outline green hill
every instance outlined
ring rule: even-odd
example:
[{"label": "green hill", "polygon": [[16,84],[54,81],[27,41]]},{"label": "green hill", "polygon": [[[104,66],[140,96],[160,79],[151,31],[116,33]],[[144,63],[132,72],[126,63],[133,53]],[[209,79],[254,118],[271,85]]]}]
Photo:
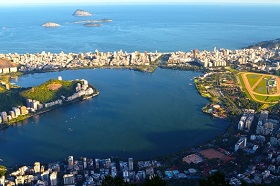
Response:
[{"label": "green hill", "polygon": [[33,87],[21,92],[21,96],[26,99],[34,99],[40,101],[41,103],[45,103],[53,101],[61,98],[62,95],[66,97],[70,96],[71,95],[76,92],[75,89],[77,85],[81,81],[62,81],[54,79],[52,79],[38,86]]},{"label": "green hill", "polygon": [[0,92],[0,112],[4,111],[8,111],[12,109],[12,107],[20,106],[24,104],[22,103],[25,103],[25,100],[20,94],[21,89],[17,89],[5,90],[2,86],[3,90],[3,91]]},{"label": "green hill", "polygon": [[259,47],[273,49],[271,48],[279,47],[280,45],[280,38],[277,39],[268,41],[263,41],[253,45],[251,45],[245,48],[257,48]]}]

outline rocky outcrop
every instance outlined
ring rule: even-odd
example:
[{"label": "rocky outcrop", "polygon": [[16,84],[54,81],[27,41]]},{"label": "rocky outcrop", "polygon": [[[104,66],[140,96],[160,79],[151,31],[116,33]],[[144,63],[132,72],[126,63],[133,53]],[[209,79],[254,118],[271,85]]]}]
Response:
[{"label": "rocky outcrop", "polygon": [[44,27],[58,27],[62,25],[52,22],[48,22],[42,25]]},{"label": "rocky outcrop", "polygon": [[99,27],[103,25],[101,24],[91,23],[88,23],[84,24],[84,26],[89,27]]},{"label": "rocky outcrop", "polygon": [[90,23],[99,23],[112,22],[112,20],[110,19],[102,19],[98,20],[85,20],[72,22],[75,24]]},{"label": "rocky outcrop", "polygon": [[73,14],[73,16],[92,16],[92,14],[86,11],[80,9],[76,10]]}]

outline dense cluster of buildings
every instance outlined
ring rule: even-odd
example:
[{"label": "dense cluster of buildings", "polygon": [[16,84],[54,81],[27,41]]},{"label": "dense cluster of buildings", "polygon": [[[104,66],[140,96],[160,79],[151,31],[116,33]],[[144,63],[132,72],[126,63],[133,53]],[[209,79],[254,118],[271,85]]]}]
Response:
[{"label": "dense cluster of buildings", "polygon": [[18,53],[10,54],[0,54],[0,58],[8,59],[19,65],[19,70],[22,71],[54,70],[61,69],[70,68],[82,68],[93,67],[128,66],[137,66],[142,65],[149,66],[153,62],[157,60],[161,55],[161,53],[146,53],[148,52],[141,53],[137,52],[130,53],[124,52],[121,50],[117,52],[100,52],[96,49],[95,53],[90,52],[77,54],[71,53],[66,54],[62,52],[58,54],[48,53],[44,52],[35,54],[16,54]]},{"label": "dense cluster of buildings", "polygon": [[245,109],[243,115],[240,120],[238,124],[238,129],[241,130],[246,129],[250,130],[252,123],[254,119],[254,117],[255,111],[252,109],[248,109],[250,110]]},{"label": "dense cluster of buildings", "polygon": [[[248,184],[268,184],[274,182],[280,178],[280,152],[278,148],[280,144],[280,139],[279,120],[268,119],[268,111],[261,111],[257,124],[256,132],[250,135],[249,140],[246,135],[241,136],[239,140],[235,145],[235,151],[242,149],[243,153],[248,154],[255,154],[252,160],[248,165],[247,169],[242,173],[236,174],[236,176],[231,178],[230,181],[231,185],[241,185],[241,180],[245,181]],[[238,127],[241,131],[240,124],[239,122]],[[245,116],[243,115],[240,121],[244,121],[242,118]],[[257,153],[255,152],[259,149],[262,149]],[[247,119],[249,116],[247,111],[247,113]]]},{"label": "dense cluster of buildings", "polygon": [[40,162],[35,162],[33,166],[22,166],[17,171],[11,172],[7,178],[4,177],[0,178],[0,185],[10,186],[15,185],[31,185],[44,186],[71,185],[75,185],[78,183],[81,185],[101,185],[102,181],[109,175],[113,177],[120,176],[125,182],[132,183],[139,183],[143,182],[147,178],[153,177],[157,173],[156,168],[161,167],[161,163],[156,161],[142,161],[134,162],[133,158],[129,158],[128,161],[114,161],[112,158],[102,159],[82,158],[76,161],[73,156],[69,156],[67,162],[58,162],[50,163],[47,165],[41,165]]},{"label": "dense cluster of buildings", "polygon": [[0,112],[0,124],[6,123],[16,118],[17,118],[22,115],[27,115],[29,113],[29,109],[25,106],[19,106],[17,107],[13,107],[11,111],[8,112],[8,113],[4,111],[2,112]]},{"label": "dense cluster of buildings", "polygon": [[[215,46],[213,52],[205,50],[201,52],[197,50],[193,50],[190,52],[173,52],[167,62],[167,66],[188,66],[190,62],[194,61],[200,63],[204,67],[209,68],[213,67],[228,66],[233,63],[241,64],[240,65],[249,63],[254,64],[258,67],[257,63],[262,61],[266,61],[275,55],[279,55],[280,51],[278,49],[272,50],[264,48],[235,50],[221,49],[217,50]],[[279,63],[277,68],[280,68]]]},{"label": "dense cluster of buildings", "polygon": [[[233,63],[240,64],[240,65],[249,63],[251,64],[260,70],[264,70],[268,68],[268,70],[274,69],[278,70],[280,67],[280,63],[276,63],[276,66],[258,65],[258,62],[267,61],[272,57],[279,55],[280,51],[279,49],[256,48],[235,50],[221,49],[217,50],[215,46],[214,51],[205,51],[207,50],[200,51],[196,49],[189,52],[182,52],[180,51],[168,53],[158,53],[157,50],[155,53],[147,52],[141,53],[137,51],[130,53],[124,52],[121,50],[117,52],[99,52],[97,49],[95,52],[79,53],[70,53],[66,54],[63,52],[56,54],[57,53],[44,52],[33,54],[28,53],[24,54],[11,53],[5,54],[0,54],[0,59],[4,59],[9,60],[18,65],[20,71],[59,70],[57,69],[74,68],[104,67],[149,66],[159,59],[162,55],[167,54],[169,57],[165,59],[167,66],[177,66],[179,67],[190,66],[190,62],[196,62],[206,68],[228,66]],[[18,67],[7,68],[1,69],[0,65],[0,73],[16,72]]]},{"label": "dense cluster of buildings", "polygon": [[77,92],[72,95],[66,98],[66,101],[72,101],[78,98],[85,96],[89,96],[93,94],[94,92],[94,91],[90,86],[89,88],[88,81],[83,79],[84,80],[80,80],[84,83],[83,84],[79,83],[77,83],[76,91]]}]

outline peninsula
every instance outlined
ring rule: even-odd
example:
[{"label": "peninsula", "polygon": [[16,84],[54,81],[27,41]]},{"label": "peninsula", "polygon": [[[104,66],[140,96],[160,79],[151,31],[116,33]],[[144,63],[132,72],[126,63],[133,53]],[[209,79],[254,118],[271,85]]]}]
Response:
[{"label": "peninsula", "polygon": [[79,17],[86,16],[92,16],[92,14],[86,11],[79,9],[77,9],[73,14],[73,16],[81,16]]},{"label": "peninsula", "polygon": [[14,87],[9,90],[5,89],[4,90],[0,97],[0,103],[1,101],[0,110],[0,116],[0,124],[7,124],[5,125],[1,125],[2,127],[25,119],[34,115],[40,114],[54,109],[61,106],[93,97],[98,95],[99,93],[93,86],[89,84],[87,80],[81,79],[83,80],[66,81],[62,80],[62,77],[58,77],[58,80],[52,79],[38,86],[29,88]]}]

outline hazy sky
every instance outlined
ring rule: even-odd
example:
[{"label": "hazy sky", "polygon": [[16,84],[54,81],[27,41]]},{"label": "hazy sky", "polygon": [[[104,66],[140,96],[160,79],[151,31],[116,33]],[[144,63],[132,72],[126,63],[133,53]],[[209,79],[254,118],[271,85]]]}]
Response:
[{"label": "hazy sky", "polygon": [[257,3],[276,4],[280,4],[280,0],[0,0],[0,4],[27,4],[38,4],[45,3],[49,4],[60,3],[77,3],[75,4],[82,3],[152,3],[180,3],[236,3],[240,4],[249,3]]}]

